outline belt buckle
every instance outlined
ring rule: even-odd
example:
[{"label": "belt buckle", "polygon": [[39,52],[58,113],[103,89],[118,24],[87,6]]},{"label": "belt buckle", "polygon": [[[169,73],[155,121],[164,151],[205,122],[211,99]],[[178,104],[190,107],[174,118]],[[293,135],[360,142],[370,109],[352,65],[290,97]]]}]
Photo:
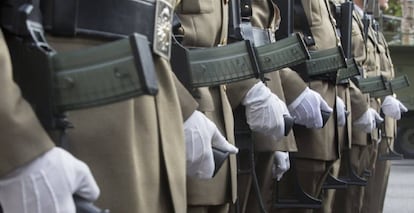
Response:
[{"label": "belt buckle", "polygon": [[173,11],[173,7],[165,0],[156,0],[155,20],[154,33],[153,45],[153,49],[154,53],[169,60],[171,52],[171,40]]}]

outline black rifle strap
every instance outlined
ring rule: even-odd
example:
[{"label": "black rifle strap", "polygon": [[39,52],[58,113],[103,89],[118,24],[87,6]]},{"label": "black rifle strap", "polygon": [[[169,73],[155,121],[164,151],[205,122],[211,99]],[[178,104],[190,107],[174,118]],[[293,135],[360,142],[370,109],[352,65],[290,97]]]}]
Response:
[{"label": "black rifle strap", "polygon": [[294,0],[274,0],[277,5],[278,5],[280,12],[281,20],[279,25],[279,29],[276,31],[275,35],[277,40],[281,40],[281,39],[289,37],[294,31]]},{"label": "black rifle strap", "polygon": [[310,26],[303,6],[301,0],[295,0],[295,3],[294,8],[295,14],[300,20],[295,23],[298,23],[300,25],[300,29],[304,36],[303,40],[308,47],[311,46],[315,45],[315,43],[314,38],[310,29]]}]

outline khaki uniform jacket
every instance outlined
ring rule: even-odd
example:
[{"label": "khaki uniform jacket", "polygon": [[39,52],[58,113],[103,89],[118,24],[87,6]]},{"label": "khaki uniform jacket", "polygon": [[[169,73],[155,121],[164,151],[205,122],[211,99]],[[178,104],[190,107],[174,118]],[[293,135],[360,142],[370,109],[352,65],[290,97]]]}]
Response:
[{"label": "khaki uniform jacket", "polygon": [[[210,47],[227,43],[228,2],[219,0],[200,0],[196,1],[190,0],[182,0],[180,4],[175,8],[181,22],[183,35],[183,45],[189,47]],[[236,165],[235,156],[231,155],[228,163],[225,163],[216,175],[210,179],[187,178],[187,191],[188,205],[218,205],[236,201],[237,193]],[[206,114],[218,127],[230,143],[234,144],[234,130],[232,109],[228,100],[225,86],[217,86],[219,87],[201,88],[193,91],[199,105],[198,109]],[[246,94],[248,89],[252,85],[241,88],[240,93]]]},{"label": "khaki uniform jacket", "polygon": [[[295,155],[295,157],[329,161],[336,160],[339,156],[339,145],[335,135],[336,133],[336,128],[335,119],[331,116],[323,129],[309,129],[299,126],[295,126],[294,130],[297,144],[298,146],[298,151]],[[338,43],[338,37],[336,36],[327,1],[323,0],[314,0],[310,1],[306,0],[302,0],[302,2],[307,19],[316,44],[309,50],[321,50],[335,47]],[[336,99],[336,88],[333,84],[323,81],[309,81],[309,87],[319,93],[323,97],[330,107],[333,107]],[[289,89],[294,89],[295,85],[286,85],[282,82],[285,91],[286,99],[291,99]]]}]

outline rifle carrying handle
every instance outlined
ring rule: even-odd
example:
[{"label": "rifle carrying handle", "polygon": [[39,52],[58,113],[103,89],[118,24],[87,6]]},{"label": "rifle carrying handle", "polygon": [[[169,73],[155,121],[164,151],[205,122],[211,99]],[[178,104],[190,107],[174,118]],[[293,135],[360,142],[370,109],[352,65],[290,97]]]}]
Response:
[{"label": "rifle carrying handle", "polygon": [[107,209],[103,210],[94,205],[93,203],[77,195],[75,195],[73,196],[76,208],[76,213],[109,213],[111,212]]}]

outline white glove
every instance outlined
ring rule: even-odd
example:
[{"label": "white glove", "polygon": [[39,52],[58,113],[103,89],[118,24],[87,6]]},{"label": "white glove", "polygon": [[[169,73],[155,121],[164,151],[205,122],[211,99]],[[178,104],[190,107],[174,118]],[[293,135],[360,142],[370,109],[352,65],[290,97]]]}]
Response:
[{"label": "white glove", "polygon": [[59,148],[54,148],[44,154],[28,164],[18,169],[0,180],[0,202],[3,208],[4,213],[21,213],[25,212],[42,213],[72,213],[76,212],[73,200],[73,194],[76,194],[90,201],[96,200],[100,194],[99,189],[87,165],[74,157],[63,149]]},{"label": "white glove", "polygon": [[235,154],[238,152],[238,149],[227,141],[218,130],[217,126],[202,113],[196,110],[184,123],[184,129],[186,148],[186,153],[187,175],[191,177],[204,178],[212,178],[214,171],[214,161],[212,147]]},{"label": "white glove", "polygon": [[321,96],[320,94],[312,90],[307,87],[288,107],[290,113],[295,119],[295,123],[306,126],[308,128],[322,128],[323,122],[321,111],[325,111],[331,113],[333,110],[326,102]]},{"label": "white glove", "polygon": [[346,109],[345,105],[343,101],[340,97],[336,97],[336,101],[337,117],[337,122],[339,127],[345,126],[346,120]]},{"label": "white glove", "polygon": [[383,112],[385,115],[397,120],[401,119],[401,113],[403,112],[407,112],[408,110],[399,100],[390,95],[388,96],[386,96],[383,102],[381,107]]},{"label": "white glove", "polygon": [[273,177],[277,179],[277,181],[281,181],[280,180],[285,172],[286,172],[290,169],[289,152],[277,151],[275,151],[274,154],[274,162],[272,167],[272,171]]},{"label": "white glove", "polygon": [[286,105],[283,101],[279,99],[276,95],[271,92],[269,88],[265,86],[262,82],[258,82],[249,90],[242,102],[246,109],[246,119],[249,126],[252,131],[259,132],[263,134],[271,137],[275,140],[279,140],[284,137],[285,127],[284,119],[283,115],[290,115]]},{"label": "white glove", "polygon": [[369,108],[362,116],[353,122],[353,126],[357,127],[356,128],[368,133],[372,132],[376,127],[377,129],[376,120],[383,122],[383,119],[373,108]]}]

